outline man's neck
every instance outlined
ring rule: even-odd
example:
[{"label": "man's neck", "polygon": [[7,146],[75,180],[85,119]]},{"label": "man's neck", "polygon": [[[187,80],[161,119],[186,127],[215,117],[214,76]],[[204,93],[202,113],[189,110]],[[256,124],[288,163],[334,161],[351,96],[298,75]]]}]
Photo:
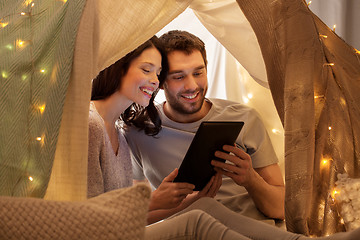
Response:
[{"label": "man's neck", "polygon": [[163,109],[166,116],[173,121],[180,123],[190,123],[198,121],[206,116],[210,110],[212,105],[212,103],[206,100],[204,100],[204,102],[201,108],[198,112],[191,114],[186,114],[177,112],[170,108],[167,102],[164,103],[164,105]]}]

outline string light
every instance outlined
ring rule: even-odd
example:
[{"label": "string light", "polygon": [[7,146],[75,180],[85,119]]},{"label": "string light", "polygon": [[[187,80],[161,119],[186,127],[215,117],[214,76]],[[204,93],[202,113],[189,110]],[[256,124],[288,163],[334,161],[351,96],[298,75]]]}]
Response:
[{"label": "string light", "polygon": [[45,104],[44,104],[40,106],[39,105],[38,109],[42,115],[43,111],[44,113],[45,108]]},{"label": "string light", "polygon": [[329,161],[328,159],[323,159],[321,162],[321,166],[326,167],[327,165],[328,167]]},{"label": "string light", "polygon": [[41,140],[42,142],[42,137],[37,137],[36,140],[40,142]]},{"label": "string light", "polygon": [[0,27],[2,28],[6,27],[9,23],[8,22],[4,22],[0,21]]},{"label": "string light", "polygon": [[3,71],[1,72],[2,78],[8,78],[8,73],[6,71]]},{"label": "string light", "polygon": [[33,4],[33,0],[26,0],[25,3],[26,7],[27,6],[31,4]]},{"label": "string light", "polygon": [[254,98],[253,97],[253,94],[251,93],[250,93],[246,96],[250,99]]},{"label": "string light", "polygon": [[312,2],[313,1],[309,1],[307,5],[309,6]]},{"label": "string light", "polygon": [[32,176],[29,176],[28,179],[32,182],[34,180]]},{"label": "string light", "polygon": [[274,134],[279,134],[281,132],[277,129],[273,128],[272,131]]},{"label": "string light", "polygon": [[328,128],[329,131],[333,129],[332,128],[330,125]]},{"label": "string light", "polygon": [[338,190],[334,189],[331,194],[332,199],[335,199],[336,197],[336,195],[340,193]]},{"label": "string light", "polygon": [[9,50],[13,50],[14,48],[15,47],[11,44],[7,44],[6,46],[5,44],[5,48]]},{"label": "string light", "polygon": [[334,66],[336,64],[332,63],[325,63],[324,66]]},{"label": "string light", "polygon": [[360,51],[356,49],[355,48],[355,53],[360,54]]},{"label": "string light", "polygon": [[327,35],[319,34],[319,36],[326,39],[327,38],[329,37]]},{"label": "string light", "polygon": [[248,98],[243,96],[243,100],[246,105],[249,101],[249,99]]},{"label": "string light", "polygon": [[322,95],[314,95],[314,99],[324,98],[326,96]]},{"label": "string light", "polygon": [[21,78],[24,82],[27,78],[27,75],[25,74],[24,73],[21,77]]},{"label": "string light", "polygon": [[333,30],[335,33],[336,25],[337,24],[334,24],[333,26]]}]

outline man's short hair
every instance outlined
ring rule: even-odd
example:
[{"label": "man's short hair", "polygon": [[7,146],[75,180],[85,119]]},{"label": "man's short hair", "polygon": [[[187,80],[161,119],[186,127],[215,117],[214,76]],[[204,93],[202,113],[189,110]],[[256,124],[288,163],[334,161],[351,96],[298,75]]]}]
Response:
[{"label": "man's short hair", "polygon": [[174,51],[181,51],[189,55],[195,50],[201,51],[200,52],[203,58],[205,65],[206,66],[207,66],[207,62],[205,46],[204,42],[201,39],[194,35],[186,31],[177,30],[173,30],[163,34],[160,38],[160,39],[167,54],[168,54]]}]

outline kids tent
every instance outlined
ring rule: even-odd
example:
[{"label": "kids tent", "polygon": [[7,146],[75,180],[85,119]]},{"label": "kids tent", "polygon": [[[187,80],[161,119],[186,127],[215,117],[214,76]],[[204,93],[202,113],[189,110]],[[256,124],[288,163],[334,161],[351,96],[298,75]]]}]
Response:
[{"label": "kids tent", "polygon": [[286,223],[288,230],[304,234],[323,235],[344,230],[339,209],[332,194],[338,173],[347,173],[350,178],[359,178],[359,91],[360,69],[359,52],[340,38],[309,10],[307,3],[302,0],[268,0],[238,1],[173,0],[143,1],[79,0],[75,1],[57,0],[38,1],[32,0],[13,1],[7,0],[1,2],[0,31],[1,46],[0,119],[0,195],[43,197],[50,200],[82,200],[86,198],[87,147],[87,127],[91,82],[99,71],[110,65],[156,33],[188,7],[192,9],[203,24],[241,64],[258,83],[269,86],[274,103],[285,132]]}]

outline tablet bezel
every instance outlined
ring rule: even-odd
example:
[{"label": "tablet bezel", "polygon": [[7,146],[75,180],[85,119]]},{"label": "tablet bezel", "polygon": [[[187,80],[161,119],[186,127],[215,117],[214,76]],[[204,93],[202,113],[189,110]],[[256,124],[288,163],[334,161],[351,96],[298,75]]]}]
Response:
[{"label": "tablet bezel", "polygon": [[[215,150],[222,150],[222,145],[234,145],[244,124],[242,121],[203,121],[200,125],[193,139],[181,164],[179,168],[178,174],[174,181],[175,182],[184,182],[191,183],[195,185],[194,191],[199,191],[203,189],[215,173],[213,166],[211,164],[211,160],[216,159],[224,162],[224,159],[218,159],[214,156]],[[192,159],[198,159],[195,161]]]}]

